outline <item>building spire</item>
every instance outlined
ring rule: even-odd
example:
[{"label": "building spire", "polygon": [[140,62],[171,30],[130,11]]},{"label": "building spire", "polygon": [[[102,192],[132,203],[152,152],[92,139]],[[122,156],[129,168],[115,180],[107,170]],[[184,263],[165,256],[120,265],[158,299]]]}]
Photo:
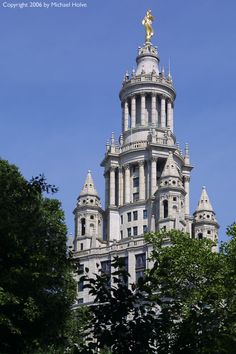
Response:
[{"label": "building spire", "polygon": [[204,187],[203,185],[201,194],[196,211],[212,211],[213,213],[213,208],[210,201],[209,197],[207,193],[205,185]]},{"label": "building spire", "polygon": [[165,165],[164,169],[162,173],[161,178],[166,177],[172,176],[173,177],[180,177],[176,164],[173,158],[173,154],[174,153],[170,152]]},{"label": "building spire", "polygon": [[95,196],[99,198],[94,182],[92,178],[91,171],[92,170],[88,170],[87,176],[85,182],[85,183],[79,197],[87,195],[91,196]]}]

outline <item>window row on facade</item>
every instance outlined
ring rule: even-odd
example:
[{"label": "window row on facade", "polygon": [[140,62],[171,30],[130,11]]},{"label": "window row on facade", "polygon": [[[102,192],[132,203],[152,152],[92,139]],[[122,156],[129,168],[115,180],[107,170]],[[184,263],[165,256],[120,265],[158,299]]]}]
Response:
[{"label": "window row on facade", "polygon": [[[146,264],[146,256],[145,252],[140,254],[136,254],[135,257],[135,277],[136,283],[140,277],[144,277],[144,273],[147,267]],[[103,260],[105,261],[101,261],[101,271],[102,273],[107,275],[108,277],[108,285],[111,285],[112,266],[110,260]],[[128,257],[120,257],[119,259],[120,267],[124,267],[124,269],[128,272],[129,272],[128,261]],[[77,289],[78,293],[82,293],[84,289],[84,284],[82,279],[81,278],[78,282]],[[79,274],[81,277],[84,273],[84,266],[82,263],[79,267]],[[79,298],[81,299],[78,299],[78,303],[82,303],[83,299]],[[125,278],[125,282],[128,287],[128,282]]]},{"label": "window row on facade", "polygon": [[[127,218],[126,221],[129,222],[138,220],[138,212],[137,210],[132,212],[127,212],[126,217]],[[147,219],[147,210],[143,210],[143,219]],[[121,215],[120,219],[121,221],[121,226],[124,222],[124,215]]]}]

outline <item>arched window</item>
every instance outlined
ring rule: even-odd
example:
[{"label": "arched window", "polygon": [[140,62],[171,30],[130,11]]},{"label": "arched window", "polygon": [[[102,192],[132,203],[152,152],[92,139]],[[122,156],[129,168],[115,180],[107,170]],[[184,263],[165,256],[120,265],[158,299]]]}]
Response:
[{"label": "arched window", "polygon": [[81,234],[82,236],[85,235],[85,226],[86,222],[85,218],[81,218]]},{"label": "arched window", "polygon": [[168,202],[169,201],[165,200],[163,202],[164,216],[164,218],[167,218],[168,216]]},{"label": "arched window", "polygon": [[198,233],[198,238],[199,240],[203,239],[203,234],[202,233]]}]

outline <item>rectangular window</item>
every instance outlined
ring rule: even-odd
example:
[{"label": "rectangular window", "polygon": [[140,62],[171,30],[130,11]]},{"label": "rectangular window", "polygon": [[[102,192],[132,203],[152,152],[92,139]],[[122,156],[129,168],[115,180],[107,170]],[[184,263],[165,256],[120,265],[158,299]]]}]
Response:
[{"label": "rectangular window", "polygon": [[137,283],[140,278],[144,278],[144,271],[142,270],[140,271],[136,271],[136,281]]},{"label": "rectangular window", "polygon": [[128,212],[127,215],[128,222],[132,221],[131,220],[131,212]]},{"label": "rectangular window", "polygon": [[82,252],[83,248],[83,243],[81,243],[80,245],[80,249]]},{"label": "rectangular window", "polygon": [[84,273],[84,264],[79,264],[78,270],[78,274],[81,275]]},{"label": "rectangular window", "polygon": [[111,261],[109,260],[105,261],[101,261],[101,269],[102,273],[109,274],[110,276],[111,270]]},{"label": "rectangular window", "polygon": [[80,298],[77,300],[78,304],[83,304],[83,298]]},{"label": "rectangular window", "polygon": [[[121,257],[119,258],[121,265],[121,270],[122,268],[125,269],[128,273],[128,257]],[[128,276],[120,276],[120,278],[123,284],[127,286],[128,286]]]},{"label": "rectangular window", "polygon": [[107,284],[109,288],[111,285],[111,261],[109,260],[105,261],[102,261],[101,264],[101,271],[102,273],[107,275]]},{"label": "rectangular window", "polygon": [[120,220],[121,220],[121,224],[123,224],[123,215],[121,215]]},{"label": "rectangular window", "polygon": [[83,280],[79,280],[78,285],[78,292],[82,292],[83,290],[84,284]]},{"label": "rectangular window", "polygon": [[139,187],[139,177],[135,177],[134,179],[133,177],[133,187],[136,188],[134,187]]},{"label": "rectangular window", "polygon": [[143,210],[143,219],[147,219],[147,210]]},{"label": "rectangular window", "polygon": [[133,202],[135,202],[139,200],[139,193],[133,193]]},{"label": "rectangular window", "polygon": [[138,234],[138,227],[136,226],[134,227],[133,228],[133,236],[137,236]]},{"label": "rectangular window", "polygon": [[146,268],[146,254],[144,253],[140,254],[139,254],[135,256],[136,258],[136,267],[135,265],[136,273],[136,282],[137,282],[139,278],[144,277],[144,273]]},{"label": "rectangular window", "polygon": [[140,254],[139,254],[135,256],[136,258],[136,269],[141,269],[139,268],[146,269],[146,254],[144,253]]},{"label": "rectangular window", "polygon": [[143,225],[143,234],[147,233],[147,225]]},{"label": "rectangular window", "polygon": [[127,236],[130,237],[131,235],[131,228],[127,228]]},{"label": "rectangular window", "polygon": [[136,220],[138,220],[138,211],[134,211],[133,214],[133,218],[134,222]]},{"label": "rectangular window", "polygon": [[121,229],[120,234],[120,238],[123,239],[123,231]]}]

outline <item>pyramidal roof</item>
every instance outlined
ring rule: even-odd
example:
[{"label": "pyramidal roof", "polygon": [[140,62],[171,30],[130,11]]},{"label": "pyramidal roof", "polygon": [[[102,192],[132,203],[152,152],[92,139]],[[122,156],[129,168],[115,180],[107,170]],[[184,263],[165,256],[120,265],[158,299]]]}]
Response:
[{"label": "pyramidal roof", "polygon": [[206,190],[205,186],[203,186],[201,196],[199,201],[198,204],[196,211],[212,211],[213,213],[213,209],[209,198]]},{"label": "pyramidal roof", "polygon": [[176,164],[173,158],[173,154],[174,153],[170,152],[168,157],[164,168],[162,173],[161,177],[170,177],[168,176],[176,177],[180,177]]},{"label": "pyramidal roof", "polygon": [[85,182],[85,183],[82,190],[80,194],[80,196],[90,195],[91,196],[95,196],[99,198],[94,182],[92,178],[91,172],[89,169],[87,175]]}]

